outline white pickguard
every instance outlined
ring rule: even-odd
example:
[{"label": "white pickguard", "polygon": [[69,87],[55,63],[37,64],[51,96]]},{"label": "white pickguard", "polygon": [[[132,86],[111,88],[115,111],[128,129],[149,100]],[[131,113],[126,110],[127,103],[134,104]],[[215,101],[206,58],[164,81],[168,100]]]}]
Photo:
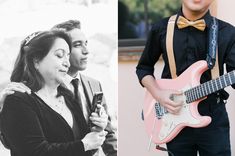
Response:
[{"label": "white pickguard", "polygon": [[188,124],[195,125],[200,123],[200,120],[197,119],[193,117],[190,111],[190,104],[187,104],[185,101],[186,101],[185,96],[179,98],[175,97],[174,101],[184,100],[184,103],[178,115],[176,115],[169,113],[164,114],[164,115],[161,120],[162,120],[162,124],[159,135],[159,139],[162,140],[166,138],[169,134],[173,132],[173,131],[177,126],[178,125],[183,123]]}]

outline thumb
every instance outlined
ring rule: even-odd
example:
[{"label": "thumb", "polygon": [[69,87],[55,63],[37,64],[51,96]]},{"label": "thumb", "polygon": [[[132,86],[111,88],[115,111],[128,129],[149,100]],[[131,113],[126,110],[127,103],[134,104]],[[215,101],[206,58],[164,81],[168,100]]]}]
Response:
[{"label": "thumb", "polygon": [[175,95],[182,95],[183,93],[183,91],[181,91],[175,90],[175,92],[174,90],[172,94]]}]

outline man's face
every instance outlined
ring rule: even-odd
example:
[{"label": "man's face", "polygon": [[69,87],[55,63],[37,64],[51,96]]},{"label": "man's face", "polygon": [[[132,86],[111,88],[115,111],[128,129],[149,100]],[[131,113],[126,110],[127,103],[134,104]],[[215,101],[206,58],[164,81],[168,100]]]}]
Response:
[{"label": "man's face", "polygon": [[182,0],[183,7],[184,7],[188,10],[192,12],[202,12],[208,9],[210,5],[214,0]]},{"label": "man's face", "polygon": [[73,70],[81,71],[86,69],[87,65],[88,53],[89,53],[87,49],[87,39],[84,34],[81,30],[77,28],[67,32],[70,34],[72,41],[72,48],[71,52],[70,59],[71,68],[73,68]]}]

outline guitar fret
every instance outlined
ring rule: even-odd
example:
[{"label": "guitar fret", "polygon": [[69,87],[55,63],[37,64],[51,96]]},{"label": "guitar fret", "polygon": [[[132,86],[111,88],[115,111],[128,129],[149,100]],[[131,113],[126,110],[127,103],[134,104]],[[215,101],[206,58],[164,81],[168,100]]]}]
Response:
[{"label": "guitar fret", "polygon": [[199,85],[198,87],[200,94],[200,98],[204,97],[203,96],[203,90]]},{"label": "guitar fret", "polygon": [[201,98],[200,97],[200,90],[199,92],[198,87],[195,87],[196,92],[197,96],[197,99]]},{"label": "guitar fret", "polygon": [[190,89],[189,92],[189,99],[191,103],[193,96],[192,98],[192,93]]},{"label": "guitar fret", "polygon": [[221,80],[223,87],[222,87],[223,89],[226,85],[225,79],[222,79],[221,77],[222,82]]},{"label": "guitar fret", "polygon": [[209,95],[211,92],[210,87],[210,83],[208,82],[205,83],[207,84],[209,91]]},{"label": "guitar fret", "polygon": [[190,103],[191,99],[190,92],[190,90],[187,90],[186,93],[186,97],[188,101],[186,102],[189,103]]},{"label": "guitar fret", "polygon": [[193,100],[192,97],[192,95],[190,91],[189,94],[189,101],[191,102]]},{"label": "guitar fret", "polygon": [[222,79],[218,79],[220,86],[220,88],[223,88],[222,81],[221,83]]},{"label": "guitar fret", "polygon": [[205,88],[205,92],[204,96],[208,94],[207,88],[205,84],[203,84],[204,88]]},{"label": "guitar fret", "polygon": [[202,97],[206,96],[205,95],[204,89],[204,85],[201,85],[202,93]]},{"label": "guitar fret", "polygon": [[195,87],[196,97],[198,100],[200,96],[199,92],[198,87]]},{"label": "guitar fret", "polygon": [[231,78],[230,80],[230,75],[228,74],[226,74],[226,79],[229,85],[232,85]]},{"label": "guitar fret", "polygon": [[223,76],[224,82],[225,82],[225,86],[227,86],[227,83],[225,79],[225,76]]},{"label": "guitar fret", "polygon": [[194,96],[193,95],[194,99],[192,100],[196,100],[197,98],[197,93],[195,88],[193,88],[193,92]]},{"label": "guitar fret", "polygon": [[211,93],[214,92],[214,88],[213,81],[211,81],[210,85],[211,89]]},{"label": "guitar fret", "polygon": [[[230,80],[229,82],[228,74],[227,74],[225,75],[224,76],[224,80],[225,80],[227,85],[231,85]],[[225,85],[224,87],[226,87]]]},{"label": "guitar fret", "polygon": [[216,90],[214,91],[219,90],[218,86],[216,82],[216,80],[214,80],[215,86],[216,86]]},{"label": "guitar fret", "polygon": [[234,72],[231,73],[231,78],[234,83],[235,81]]},{"label": "guitar fret", "polygon": [[228,76],[230,84],[232,84],[232,81],[230,75],[228,73]]},{"label": "guitar fret", "polygon": [[191,89],[192,93],[192,102],[195,98],[196,100],[194,90],[193,88]]}]

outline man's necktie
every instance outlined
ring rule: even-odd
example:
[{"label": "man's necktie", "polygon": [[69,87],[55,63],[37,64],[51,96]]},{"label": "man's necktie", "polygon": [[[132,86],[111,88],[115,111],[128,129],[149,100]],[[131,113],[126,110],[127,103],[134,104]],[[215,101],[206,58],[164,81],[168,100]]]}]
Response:
[{"label": "man's necktie", "polygon": [[179,29],[186,28],[184,27],[192,26],[196,28],[201,31],[205,31],[204,30],[206,26],[205,20],[203,19],[195,21],[189,21],[185,18],[181,16],[179,16],[177,21],[177,25]]},{"label": "man's necktie", "polygon": [[81,96],[78,88],[79,84],[79,80],[76,78],[71,81],[71,82],[74,88],[74,95],[75,99],[79,105],[81,109],[82,110],[83,110],[82,107],[83,109],[82,105]]}]

